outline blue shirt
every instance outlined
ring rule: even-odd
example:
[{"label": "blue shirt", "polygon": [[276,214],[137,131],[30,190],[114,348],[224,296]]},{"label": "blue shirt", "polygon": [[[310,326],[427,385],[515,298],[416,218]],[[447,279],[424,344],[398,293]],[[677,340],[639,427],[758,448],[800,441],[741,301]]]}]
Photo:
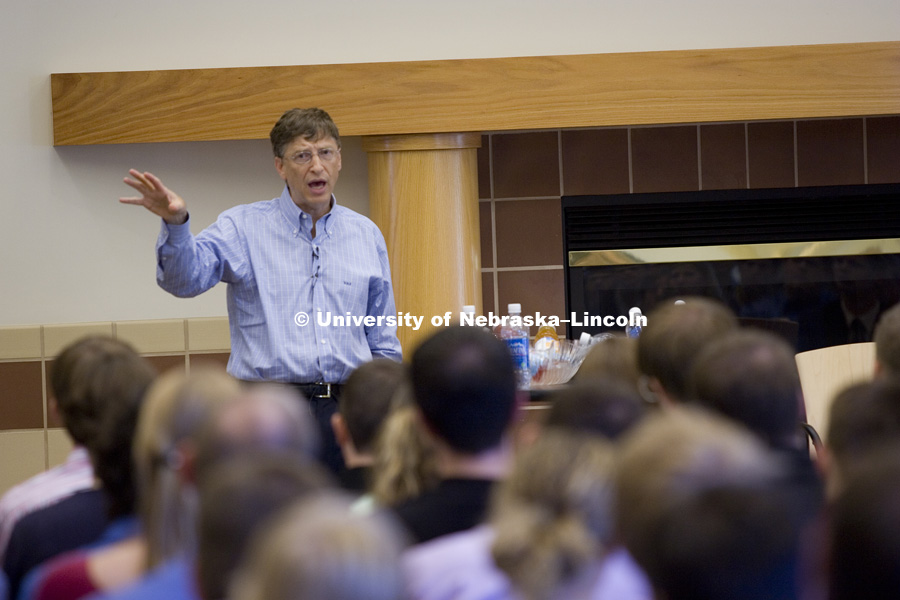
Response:
[{"label": "blue shirt", "polygon": [[[228,284],[227,297],[231,343],[228,372],[240,379],[258,381],[343,383],[355,368],[377,356],[400,361],[401,351],[396,332],[396,316],[386,245],[379,229],[367,218],[332,201],[331,211],[316,222],[316,238],[312,237],[312,218],[294,203],[286,186],[279,198],[235,207],[223,212],[215,223],[194,237],[188,225],[163,225],[157,244],[157,281],[162,288],[179,297],[193,297],[222,281]],[[380,324],[355,324],[336,326],[318,324],[335,315],[345,317],[383,316]]]},{"label": "blue shirt", "polygon": [[194,578],[193,566],[191,562],[182,558],[174,558],[158,566],[132,585],[123,589],[106,593],[100,592],[89,596],[84,600],[202,600]]}]

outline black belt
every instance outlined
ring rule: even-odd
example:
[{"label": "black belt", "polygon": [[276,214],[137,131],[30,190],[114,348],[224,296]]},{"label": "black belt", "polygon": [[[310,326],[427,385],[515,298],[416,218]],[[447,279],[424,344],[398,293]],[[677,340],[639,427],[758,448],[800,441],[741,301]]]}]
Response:
[{"label": "black belt", "polygon": [[317,398],[331,398],[340,394],[342,384],[322,383],[292,383],[291,385],[300,390],[308,399]]}]

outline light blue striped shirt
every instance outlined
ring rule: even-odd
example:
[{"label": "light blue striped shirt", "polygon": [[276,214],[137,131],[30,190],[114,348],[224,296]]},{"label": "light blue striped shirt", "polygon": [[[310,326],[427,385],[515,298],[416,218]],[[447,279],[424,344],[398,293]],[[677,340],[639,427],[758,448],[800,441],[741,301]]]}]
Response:
[{"label": "light blue striped shirt", "polygon": [[232,348],[227,371],[239,379],[258,381],[343,383],[357,366],[378,356],[400,361],[401,350],[394,325],[319,326],[316,313],[357,316],[396,316],[386,245],[379,228],[367,218],[334,202],[331,211],[316,223],[316,238],[311,238],[312,218],[298,208],[286,187],[279,198],[235,207],[223,212],[215,222],[195,237],[190,233],[189,222],[182,225],[163,224],[157,244],[157,281],[162,288],[179,297],[191,297],[206,291],[220,281],[227,283],[227,303]]}]

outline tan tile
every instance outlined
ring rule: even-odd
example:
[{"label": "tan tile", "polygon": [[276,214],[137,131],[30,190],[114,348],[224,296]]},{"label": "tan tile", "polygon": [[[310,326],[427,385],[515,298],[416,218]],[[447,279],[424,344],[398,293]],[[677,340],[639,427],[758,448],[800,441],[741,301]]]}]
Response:
[{"label": "tan tile", "polygon": [[32,326],[8,326],[0,327],[0,361],[9,359],[16,360],[35,358],[41,358],[41,328],[37,325]]},{"label": "tan tile", "polygon": [[6,362],[0,363],[0,430],[37,429],[44,429],[43,389],[42,366],[40,361],[23,361],[21,362]]},{"label": "tan tile", "polygon": [[668,126],[659,127],[636,128],[631,131],[632,143],[632,157],[633,189],[635,193],[686,191],[699,190],[697,139],[697,126]]},{"label": "tan tile", "polygon": [[44,326],[44,357],[54,357],[61,353],[67,346],[83,337],[91,335],[99,335],[112,336],[113,328],[111,322],[99,322],[95,323],[57,324]]},{"label": "tan tile", "polygon": [[211,318],[196,318],[188,319],[188,343],[187,350],[192,351],[230,351],[230,336],[227,317],[213,317]]},{"label": "tan tile", "polygon": [[497,262],[497,267],[542,266],[563,264],[561,212],[561,204],[559,199],[547,200],[530,200],[499,201],[495,203]]},{"label": "tan tile", "polygon": [[504,134],[493,134],[492,142],[494,198],[512,198],[560,195],[558,137],[557,131]]},{"label": "tan tile", "polygon": [[6,431],[0,432],[0,493],[4,493],[11,487],[45,470],[45,453],[44,430],[34,430],[32,431]]},{"label": "tan tile", "polygon": [[889,117],[867,118],[867,144],[868,182],[872,184],[881,183],[900,183],[900,116]]},{"label": "tan tile", "polygon": [[599,129],[587,130],[562,131],[563,195],[625,194],[629,192],[628,129]]},{"label": "tan tile", "polygon": [[130,344],[140,353],[168,353],[185,351],[186,347],[185,323],[183,319],[173,319],[169,320],[153,320],[116,322],[116,338]]},{"label": "tan tile", "polygon": [[702,190],[729,189],[745,189],[747,185],[747,174],[745,128],[743,123],[725,124],[704,125],[700,127],[701,169]]},{"label": "tan tile", "polygon": [[61,428],[52,428],[47,430],[48,438],[48,464],[50,468],[64,463],[69,453],[73,447],[73,443],[67,432]]},{"label": "tan tile", "polygon": [[792,121],[780,121],[778,122],[749,123],[747,129],[749,173],[749,186],[754,189],[784,187],[795,187],[794,153],[794,125]]},{"label": "tan tile", "polygon": [[864,183],[864,151],[862,119],[827,119],[823,120],[799,121],[797,125],[797,177],[799,186],[851,185]]}]

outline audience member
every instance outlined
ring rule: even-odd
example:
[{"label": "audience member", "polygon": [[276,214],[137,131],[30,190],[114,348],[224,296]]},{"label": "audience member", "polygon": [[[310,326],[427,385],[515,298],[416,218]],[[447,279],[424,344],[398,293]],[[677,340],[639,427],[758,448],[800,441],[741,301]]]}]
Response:
[{"label": "audience member", "polygon": [[593,597],[588,593],[595,586],[603,556],[611,544],[613,528],[611,507],[613,454],[611,442],[593,435],[556,429],[544,431],[538,440],[519,452],[510,476],[499,485],[492,500],[489,523],[412,547],[404,557],[404,571],[410,596],[415,600],[428,600],[451,597],[468,598],[510,598]]},{"label": "audience member", "polygon": [[392,408],[381,428],[375,444],[375,453],[372,471],[371,506],[394,506],[418,496],[424,492],[435,488],[440,481],[436,461],[434,440],[426,431],[411,397],[411,391],[408,385],[401,388],[395,396]]},{"label": "audience member", "polygon": [[389,518],[389,513],[376,513],[365,516],[351,513],[350,499],[325,494],[302,501],[290,508],[267,527],[252,542],[248,557],[235,578],[230,599],[235,600],[398,600],[405,597],[399,565],[399,557],[405,542],[401,528]]},{"label": "audience member", "polygon": [[875,376],[885,375],[895,377],[900,377],[900,302],[882,314],[875,327],[874,338],[876,356],[875,365]]},{"label": "audience member", "polygon": [[641,375],[638,365],[637,353],[638,339],[618,335],[593,344],[590,348],[581,365],[573,377],[573,381],[578,382],[586,380],[614,378],[622,380],[638,390]]},{"label": "audience member", "polygon": [[90,489],[95,482],[88,449],[95,438],[99,422],[101,404],[94,401],[94,397],[88,393],[88,381],[82,376],[77,375],[88,363],[106,355],[109,350],[110,341],[107,337],[91,336],[82,339],[66,347],[54,361],[49,380],[49,411],[57,415],[74,445],[65,462],[10,489],[0,500],[0,562],[2,562],[8,541],[13,528],[20,518],[33,511],[50,505],[77,492]]},{"label": "audience member", "polygon": [[[216,466],[200,485],[200,506],[198,531],[199,545],[196,569],[200,595],[205,600],[218,600],[225,598],[231,578],[246,553],[251,538],[262,525],[295,502],[320,491],[330,484],[331,479],[324,469],[309,461],[300,461],[295,454],[262,453],[234,457]],[[311,544],[313,540],[298,538],[303,544]],[[322,548],[310,547],[311,552],[319,552]]]},{"label": "audience member", "polygon": [[845,485],[831,508],[829,579],[829,600],[892,600],[900,597],[900,448],[895,437],[894,443],[869,452],[866,459],[848,477]]},{"label": "audience member", "polygon": [[[147,570],[181,553],[191,554],[194,547],[195,509],[192,491],[179,478],[179,470],[185,464],[184,453],[190,453],[196,442],[192,438],[211,415],[215,406],[238,394],[239,383],[220,369],[193,368],[189,377],[181,370],[173,370],[158,378],[147,392],[135,432],[133,450],[141,528],[118,542],[90,552],[76,551],[62,555],[42,568],[28,597],[40,600],[75,600],[96,591],[113,591],[134,582]],[[132,448],[122,447],[125,455]],[[130,446],[130,437],[124,442]]]},{"label": "audience member", "polygon": [[[257,384],[249,387],[236,397],[220,404],[198,434],[196,452],[182,455],[185,463],[180,471],[194,489],[203,485],[205,477],[219,464],[241,455],[271,453],[293,457],[300,462],[315,462],[319,448],[318,430],[316,423],[304,401],[293,388],[275,384]],[[179,554],[148,572],[143,578],[134,585],[102,597],[117,600],[146,600],[162,597],[172,600],[181,599],[197,600],[193,573],[196,556],[192,554]]]},{"label": "audience member", "polygon": [[549,397],[550,406],[543,421],[543,428],[560,428],[570,432],[588,433],[615,441],[637,424],[645,416],[646,408],[636,390],[624,382],[614,379],[603,379],[575,383],[552,393]]},{"label": "audience member", "polygon": [[659,549],[661,527],[677,507],[708,490],[730,485],[751,485],[772,480],[781,473],[781,467],[772,454],[758,438],[738,425],[698,409],[683,407],[651,415],[623,439],[616,475],[616,519],[619,536],[632,557],[645,571],[655,586],[660,587],[663,582],[660,577],[666,567]]},{"label": "audience member", "polygon": [[638,339],[638,363],[642,376],[642,392],[647,395],[646,400],[668,404],[685,402],[688,395],[688,377],[694,361],[705,346],[720,336],[738,329],[738,321],[732,312],[724,305],[708,298],[687,297],[682,304],[666,303],[652,311],[647,317],[647,323]]},{"label": "audience member", "polygon": [[774,449],[803,452],[808,462],[808,445],[801,423],[806,419],[799,374],[791,347],[783,339],[761,330],[744,329],[728,333],[711,342],[696,358],[689,379],[690,400],[740,423],[758,435]]},{"label": "audience member", "polygon": [[92,349],[80,354],[71,367],[69,389],[78,394],[83,404],[99,416],[90,449],[93,468],[100,485],[98,489],[79,492],[55,504],[33,512],[19,520],[12,533],[4,563],[4,570],[8,579],[10,597],[18,597],[20,587],[29,571],[50,558],[90,543],[104,544],[119,540],[133,532],[136,525],[133,513],[136,496],[133,480],[130,446],[144,394],[155,376],[155,370],[127,344],[111,339],[97,339],[88,343]]},{"label": "audience member", "polygon": [[411,378],[415,402],[424,424],[435,440],[438,470],[442,479],[438,487],[396,506],[395,511],[418,543],[441,536],[470,528],[482,522],[494,482],[504,477],[510,464],[512,449],[510,430],[516,413],[517,399],[516,378],[511,354],[504,343],[480,328],[452,327],[440,331],[422,343],[411,359]]},{"label": "audience member", "polygon": [[844,481],[854,469],[864,465],[871,453],[880,447],[900,441],[900,382],[892,378],[884,377],[873,381],[854,384],[839,392],[830,406],[829,428],[826,438],[825,467],[828,498],[835,498],[845,486]]},{"label": "audience member", "polygon": [[363,494],[369,491],[371,484],[371,469],[374,462],[375,443],[383,423],[390,413],[393,397],[406,378],[406,367],[400,363],[387,359],[376,359],[361,365],[353,371],[344,386],[337,410],[330,420],[337,442],[340,447],[346,468],[339,475],[341,486],[348,491]]}]

